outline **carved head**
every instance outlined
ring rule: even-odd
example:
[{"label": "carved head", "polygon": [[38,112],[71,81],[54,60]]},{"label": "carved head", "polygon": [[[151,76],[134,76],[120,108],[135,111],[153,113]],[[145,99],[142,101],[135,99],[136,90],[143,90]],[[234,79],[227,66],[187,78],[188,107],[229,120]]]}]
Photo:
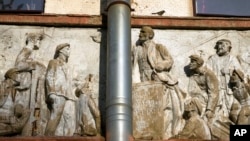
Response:
[{"label": "carved head", "polygon": [[220,56],[222,56],[228,54],[231,50],[232,46],[231,45],[231,41],[226,39],[220,39],[222,40],[218,40],[216,43],[215,47],[214,48],[216,49],[216,53]]},{"label": "carved head", "polygon": [[153,39],[154,35],[154,33],[153,29],[149,26],[143,26],[140,31],[139,37],[139,41],[144,41],[142,42]]},{"label": "carved head", "polygon": [[244,82],[244,74],[241,70],[237,69],[234,69],[232,75],[230,77],[230,83],[236,83],[240,81],[240,82]]},{"label": "carved head", "polygon": [[184,108],[185,112],[195,112],[199,114],[200,116],[202,112],[202,108],[201,104],[198,99],[192,98],[188,100],[187,100],[184,105]]},{"label": "carved head", "polygon": [[204,61],[200,56],[196,55],[192,55],[188,57],[191,59],[190,60],[189,69],[193,70],[201,67],[204,63]]},{"label": "carved head", "polygon": [[33,48],[34,50],[38,50],[40,47],[40,43],[43,38],[43,35],[39,33],[27,33],[26,36],[26,45],[29,45],[27,44],[32,43],[33,44]]},{"label": "carved head", "polygon": [[56,48],[56,49],[54,57],[55,59],[59,57],[60,54],[66,57],[67,59],[69,57],[70,53],[70,44],[66,43],[62,43],[64,44],[59,44]]},{"label": "carved head", "polygon": [[16,68],[12,68],[10,69],[6,72],[4,77],[6,78],[4,79],[14,79],[14,81],[18,72],[18,69]]},{"label": "carved head", "polygon": [[12,81],[11,85],[16,86],[20,85],[20,82],[15,79],[17,79],[18,69],[16,68],[12,68],[10,69],[6,72],[4,76],[6,81],[8,79],[12,80],[11,83]]}]

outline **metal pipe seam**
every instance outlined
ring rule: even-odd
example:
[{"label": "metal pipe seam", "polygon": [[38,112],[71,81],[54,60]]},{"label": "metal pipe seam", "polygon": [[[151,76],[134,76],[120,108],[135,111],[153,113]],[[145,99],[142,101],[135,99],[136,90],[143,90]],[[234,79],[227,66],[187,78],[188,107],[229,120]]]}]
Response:
[{"label": "metal pipe seam", "polygon": [[110,106],[107,110],[106,108],[106,118],[109,119],[107,118],[113,115],[124,115],[129,117],[129,120],[133,119],[131,118],[132,112],[132,108],[129,106],[127,106],[123,104],[118,104]]},{"label": "metal pipe seam", "polygon": [[107,108],[115,104],[129,105],[130,108],[132,104],[132,103],[130,98],[123,98],[117,97],[116,99],[108,100],[106,102],[106,108]]}]

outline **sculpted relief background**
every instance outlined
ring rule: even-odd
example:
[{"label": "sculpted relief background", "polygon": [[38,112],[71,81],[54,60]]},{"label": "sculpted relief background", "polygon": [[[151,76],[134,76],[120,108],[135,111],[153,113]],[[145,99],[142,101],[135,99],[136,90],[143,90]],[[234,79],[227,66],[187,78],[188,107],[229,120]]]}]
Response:
[{"label": "sculpted relief background", "polygon": [[[132,37],[133,93],[133,119],[134,137],[138,139],[167,139],[171,138],[208,139],[229,139],[229,124],[244,124],[249,120],[243,118],[249,106],[249,93],[247,84],[249,76],[250,52],[249,48],[250,38],[250,31],[222,30],[185,30],[153,29],[154,37],[150,27],[140,29],[132,29]],[[25,135],[34,136],[38,135],[53,136],[71,136],[75,135],[86,136],[95,136],[101,134],[105,119],[105,114],[106,44],[106,32],[98,29],[88,28],[61,28],[30,26],[13,26],[1,25],[0,30],[0,78],[1,82],[0,105],[0,136]],[[231,45],[231,49],[229,53],[232,57],[227,58],[225,54],[216,56],[216,48],[226,48]],[[198,131],[192,130],[197,128],[196,125],[201,125]],[[232,61],[232,66],[226,63]]]}]

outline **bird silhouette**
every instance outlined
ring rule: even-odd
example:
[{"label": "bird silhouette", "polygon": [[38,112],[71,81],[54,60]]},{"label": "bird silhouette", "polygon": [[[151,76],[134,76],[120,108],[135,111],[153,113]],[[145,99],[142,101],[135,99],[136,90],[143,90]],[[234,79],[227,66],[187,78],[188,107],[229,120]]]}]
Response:
[{"label": "bird silhouette", "polygon": [[101,43],[101,34],[97,34],[99,35],[94,35],[90,36],[94,42],[99,43]]},{"label": "bird silhouette", "polygon": [[165,12],[165,10],[163,10],[156,12],[152,13],[152,14],[156,14],[162,16]]}]

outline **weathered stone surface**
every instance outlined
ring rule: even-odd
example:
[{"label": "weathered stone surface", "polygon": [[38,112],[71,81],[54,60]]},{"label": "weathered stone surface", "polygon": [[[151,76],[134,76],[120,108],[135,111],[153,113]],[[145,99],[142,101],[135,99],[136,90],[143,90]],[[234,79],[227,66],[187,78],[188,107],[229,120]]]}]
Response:
[{"label": "weathered stone surface", "polygon": [[[102,112],[104,111],[105,87],[105,45],[105,34],[99,37],[100,33],[97,29],[91,28],[59,28],[35,26],[15,26],[1,25],[0,30],[2,34],[0,36],[0,61],[1,83],[4,79],[4,75],[6,71],[15,66],[15,61],[18,54],[25,45],[25,34],[31,32],[42,33],[44,36],[39,50],[35,50],[32,59],[38,61],[47,67],[49,60],[53,59],[54,52],[57,45],[65,42],[70,43],[72,51],[68,62],[69,66],[73,68],[72,74],[74,83],[72,92],[73,94],[78,84],[86,82],[85,77],[91,73],[95,77],[93,86],[94,88],[92,96],[98,107]],[[177,30],[163,29],[159,30],[155,29],[155,42],[165,45],[171,55],[172,55],[174,63],[169,72],[170,75],[176,76],[178,80],[178,84],[182,91],[187,93],[187,97],[191,96],[188,92],[189,77],[185,72],[190,60],[189,59],[190,55],[195,54],[201,57],[206,63],[210,56],[216,54],[215,46],[217,41],[221,39],[228,39],[231,41],[232,47],[230,54],[239,58],[245,74],[245,80],[249,79],[249,52],[250,54],[249,45],[250,42],[248,38],[250,35],[250,31],[222,30]],[[147,138],[160,139],[163,133],[161,130],[164,125],[164,112],[160,113],[162,104],[165,100],[161,93],[161,88],[158,89],[158,84],[154,84],[146,86],[137,83],[134,89],[138,96],[134,99],[134,112],[136,112],[135,116],[142,116],[140,117],[134,117],[140,120],[135,121],[134,133],[136,138]],[[134,44],[138,38],[139,29],[132,29],[132,43]],[[135,69],[133,76],[133,82],[136,83],[140,82],[139,77],[139,72]],[[143,131],[144,129],[147,130],[146,126],[151,126],[153,121],[156,126],[152,127],[149,131]],[[140,121],[146,121],[148,117],[153,116],[153,119],[149,121],[146,124]],[[165,107],[171,111],[175,107]],[[98,40],[94,41],[92,37],[98,37]],[[46,121],[42,120],[41,123],[45,126]],[[47,106],[44,100],[43,109]],[[177,94],[173,96],[177,99]],[[174,104],[179,103],[174,100]],[[149,101],[153,98],[154,102]],[[150,95],[152,97],[145,97]]]},{"label": "weathered stone surface", "polygon": [[[1,26],[0,30],[3,33],[0,41],[1,67],[1,102],[2,100],[0,114],[2,116],[1,125],[1,136],[11,135],[36,136],[44,136],[45,128],[52,125],[47,125],[50,113],[48,113],[49,108],[55,103],[62,103],[62,107],[65,117],[57,119],[59,125],[63,125],[63,127],[55,126],[57,133],[47,133],[51,135],[73,135],[75,132],[76,113],[75,104],[76,99],[75,92],[76,87],[83,84],[87,81],[85,77],[92,73],[93,78],[91,86],[93,90],[90,95],[92,99],[92,103],[96,103],[99,111],[99,103],[103,103],[99,96],[99,87],[104,87],[99,84],[99,75],[100,65],[99,60],[100,56],[100,42],[97,43],[93,41],[91,37],[96,36],[100,36],[100,32],[96,29],[90,29],[84,34],[82,34],[80,29],[74,30],[68,28],[69,32],[63,28],[30,27],[28,26],[18,28],[17,26]],[[23,113],[27,110],[29,114],[22,113],[19,109],[18,113],[15,108],[18,104],[24,107]],[[48,95],[63,95],[66,90],[67,92],[67,96],[59,96],[52,100],[48,99]],[[17,77],[12,73],[5,72],[11,68],[16,68]],[[72,58],[66,52],[70,53],[65,48],[70,46]],[[36,35],[42,35],[42,38],[37,38]],[[62,43],[69,43],[62,47]],[[49,83],[52,85],[46,85],[46,89],[44,85]],[[61,102],[67,98],[65,103]],[[60,111],[55,108],[54,111]],[[65,121],[70,121],[70,123],[66,123]],[[102,120],[98,117],[99,122]],[[48,62],[53,59],[50,64]],[[53,118],[55,115],[51,114]],[[4,113],[10,113],[7,115]],[[46,72],[48,76],[45,75]],[[61,82],[59,86],[59,81]]]},{"label": "weathered stone surface", "polygon": [[164,87],[162,83],[158,82],[142,82],[144,83],[139,83],[134,85],[133,88],[133,97],[132,95],[133,101],[133,134],[136,139],[159,139],[163,138],[163,132],[164,126],[162,122],[159,122],[164,120],[163,109],[163,101]]}]

